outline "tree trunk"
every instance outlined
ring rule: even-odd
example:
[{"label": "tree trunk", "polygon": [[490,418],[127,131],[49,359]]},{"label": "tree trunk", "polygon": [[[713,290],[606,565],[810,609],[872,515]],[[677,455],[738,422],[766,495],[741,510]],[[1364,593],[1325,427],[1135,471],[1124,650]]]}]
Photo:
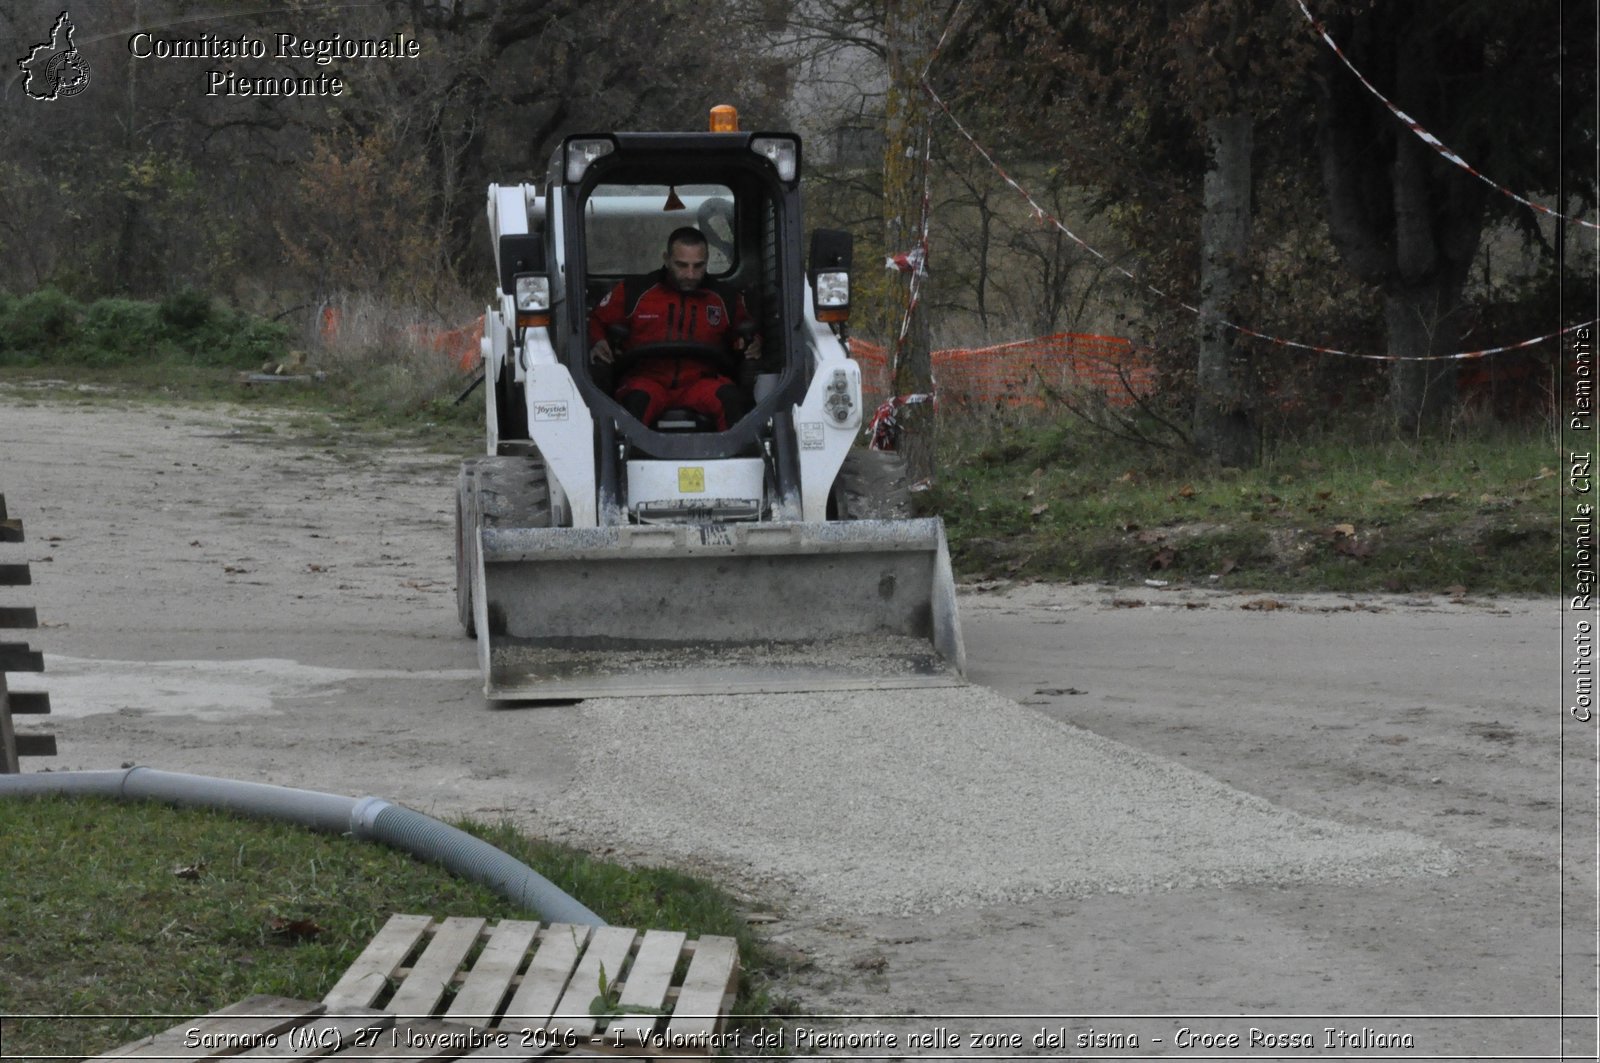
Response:
[{"label": "tree trunk", "polygon": [[1197,390],[1194,413],[1195,440],[1203,454],[1222,465],[1243,468],[1255,465],[1258,455],[1258,420],[1252,360],[1237,331],[1220,323],[1235,318],[1235,301],[1244,284],[1251,223],[1253,118],[1249,113],[1213,117],[1205,123],[1211,160],[1204,182],[1204,211],[1201,229],[1201,317],[1198,324]]},{"label": "tree trunk", "polygon": [[1389,400],[1397,429],[1411,435],[1424,427],[1441,423],[1453,406],[1456,388],[1456,363],[1452,361],[1432,362],[1414,360],[1448,352],[1459,332],[1459,284],[1451,291],[1444,290],[1450,286],[1436,276],[1430,282],[1385,293],[1384,306],[1388,354],[1398,359],[1390,365]]},{"label": "tree trunk", "polygon": [[[1462,294],[1484,225],[1487,195],[1483,185],[1443,161],[1375,104],[1329,57],[1324,57],[1323,108],[1319,146],[1328,200],[1330,235],[1351,272],[1382,291],[1390,370],[1389,404],[1396,428],[1407,435],[1443,421],[1455,404],[1456,362],[1414,360],[1452,352],[1461,337]],[[1418,27],[1418,12],[1404,4],[1376,8],[1370,21],[1355,23],[1348,37],[1371,69],[1390,69],[1400,99],[1425,101],[1438,94],[1440,61],[1430,32]]]},{"label": "tree trunk", "polygon": [[[929,0],[887,0],[886,21],[889,62],[889,82],[886,103],[884,187],[886,245],[890,255],[923,250],[922,220],[928,168],[927,149],[931,119],[930,104],[920,83],[931,50]],[[891,330],[892,388],[896,396],[933,395],[926,275],[905,271],[890,288],[886,326]],[[896,445],[906,456],[908,475],[913,484],[933,477],[936,438],[932,403],[924,402],[899,408],[896,418],[901,431]],[[928,264],[923,260],[918,268],[925,272]]]}]

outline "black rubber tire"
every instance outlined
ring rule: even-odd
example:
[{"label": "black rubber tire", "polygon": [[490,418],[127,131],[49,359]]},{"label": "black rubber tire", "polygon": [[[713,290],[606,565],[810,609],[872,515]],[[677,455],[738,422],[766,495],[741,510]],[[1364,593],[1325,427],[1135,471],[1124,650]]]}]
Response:
[{"label": "black rubber tire", "polygon": [[463,464],[458,477],[456,547],[456,595],[459,619],[468,637],[476,637],[473,602],[471,595],[472,574],[476,566],[476,527],[517,527],[546,528],[552,525],[549,484],[546,466],[540,456],[509,455],[469,459]]},{"label": "black rubber tire", "polygon": [[897,452],[857,448],[850,451],[840,469],[830,495],[830,509],[834,519],[849,520],[877,519],[894,520],[909,518],[912,514],[912,500],[904,455]]}]

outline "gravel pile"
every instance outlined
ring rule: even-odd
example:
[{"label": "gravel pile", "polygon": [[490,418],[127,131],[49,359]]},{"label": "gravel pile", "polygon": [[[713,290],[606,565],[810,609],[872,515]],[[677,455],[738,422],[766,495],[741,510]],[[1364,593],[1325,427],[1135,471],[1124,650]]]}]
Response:
[{"label": "gravel pile", "polygon": [[1246,884],[1336,883],[1451,870],[1452,854],[1409,833],[1361,829],[1298,815],[1166,760],[1049,719],[981,687],[745,697],[602,699],[583,702],[579,775],[572,789],[540,811],[580,843],[605,844],[666,859],[711,862],[753,882],[778,882],[820,914],[909,914],[1058,894],[1125,892]]}]

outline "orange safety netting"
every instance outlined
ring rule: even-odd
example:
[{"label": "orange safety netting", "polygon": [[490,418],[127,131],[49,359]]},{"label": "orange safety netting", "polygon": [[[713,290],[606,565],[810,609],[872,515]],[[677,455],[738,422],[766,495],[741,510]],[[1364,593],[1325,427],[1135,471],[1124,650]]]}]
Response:
[{"label": "orange safety netting", "polygon": [[[982,348],[957,348],[932,351],[933,368],[941,401],[967,407],[1044,406],[1048,391],[1088,387],[1103,392],[1109,404],[1124,407],[1134,402],[1129,392],[1143,397],[1155,389],[1155,372],[1129,339],[1101,335],[1064,333]],[[412,324],[406,329],[414,342],[432,347],[466,372],[479,366],[483,319],[479,317],[454,330]],[[875,409],[891,396],[886,347],[858,338],[849,339],[849,352],[861,367],[866,408]],[[340,331],[342,313],[331,305],[322,311],[321,330],[324,341],[332,341]]]},{"label": "orange safety netting", "polygon": [[[480,364],[480,343],[483,333],[483,320],[481,316],[458,328],[447,330],[432,326],[415,324],[406,326],[407,337],[415,344],[431,348],[449,359],[463,372],[474,371]],[[320,325],[321,337],[324,343],[333,343],[339,334],[343,323],[343,313],[336,305],[323,307]]]},{"label": "orange safety netting", "polygon": [[[1101,335],[1064,333],[976,349],[961,348],[932,351],[932,365],[940,402],[971,407],[1045,406],[1047,392],[1089,387],[1103,392],[1111,406],[1128,406],[1134,402],[1131,393],[1142,396],[1155,390],[1155,372],[1128,339]],[[861,365],[866,408],[874,409],[891,396],[887,352],[883,346],[853,337],[849,342],[850,354]]]}]

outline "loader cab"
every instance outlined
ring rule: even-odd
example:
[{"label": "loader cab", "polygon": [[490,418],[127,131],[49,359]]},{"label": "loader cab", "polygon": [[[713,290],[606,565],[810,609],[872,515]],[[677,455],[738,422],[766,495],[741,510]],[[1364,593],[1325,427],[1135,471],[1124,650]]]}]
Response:
[{"label": "loader cab", "polygon": [[[560,200],[559,217],[550,236],[568,290],[554,307],[558,354],[594,411],[625,452],[649,458],[712,458],[757,453],[774,412],[798,402],[807,385],[801,328],[804,276],[800,255],[799,140],[791,134],[729,133],[617,133],[569,137],[553,156],[549,177],[549,195]],[[682,226],[696,226],[708,239],[707,275],[741,293],[761,336],[763,357],[737,383],[746,390],[752,411],[723,433],[680,422],[645,426],[620,406],[611,394],[615,381],[589,362],[587,329],[590,311],[622,280],[659,270],[669,233]]]}]

